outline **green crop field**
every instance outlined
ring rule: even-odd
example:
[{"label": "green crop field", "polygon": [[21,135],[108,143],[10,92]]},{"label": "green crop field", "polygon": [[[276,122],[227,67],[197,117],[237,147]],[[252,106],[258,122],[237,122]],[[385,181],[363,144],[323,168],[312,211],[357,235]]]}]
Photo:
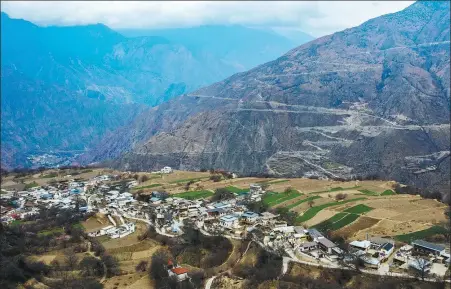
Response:
[{"label": "green crop field", "polygon": [[303,195],[296,191],[297,190],[292,190],[292,191],[280,193],[276,193],[272,192],[267,194],[263,199],[264,203],[270,205],[268,206],[273,206],[289,200]]},{"label": "green crop field", "polygon": [[334,231],[339,229],[353,222],[357,219],[358,219],[359,215],[350,213],[342,212],[336,214],[332,217],[314,226],[316,229],[323,232],[328,231]]},{"label": "green crop field", "polygon": [[395,236],[395,239],[399,241],[406,242],[410,242],[416,239],[424,239],[424,238],[439,234],[443,234],[447,232],[448,231],[444,228],[440,226],[433,226],[433,227],[423,230],[410,233],[406,234],[400,235]]},{"label": "green crop field", "polygon": [[313,196],[306,198],[298,201],[290,205],[284,207],[287,209],[288,209],[288,210],[293,208],[305,202],[309,202],[310,200],[314,201],[313,200],[321,198],[320,196]]},{"label": "green crop field", "polygon": [[359,218],[359,215],[355,214],[347,214],[345,217],[334,223],[328,228],[333,231],[334,231],[339,229],[350,224]]},{"label": "green crop field", "polygon": [[298,223],[307,221],[314,217],[317,213],[324,209],[328,207],[335,206],[355,201],[363,200],[368,199],[364,197],[362,198],[356,198],[343,201],[339,202],[334,202],[328,203],[313,207],[307,210],[303,215],[299,216],[296,220]]},{"label": "green crop field", "polygon": [[231,186],[229,186],[225,188],[226,190],[235,194],[239,194],[242,193],[247,192],[250,190],[248,189],[241,189],[237,187]]},{"label": "green crop field", "polygon": [[336,214],[330,218],[314,226],[313,227],[320,231],[324,231],[332,224],[340,220],[349,214],[341,212]]},{"label": "green crop field", "polygon": [[344,211],[344,212],[358,214],[363,214],[368,212],[374,209],[370,207],[363,204],[359,204],[359,205],[354,206],[345,210]]},{"label": "green crop field", "polygon": [[210,191],[206,190],[202,190],[200,191],[190,191],[177,194],[174,195],[174,196],[187,199],[192,200],[203,198],[206,198],[212,196],[214,193]]},{"label": "green crop field", "polygon": [[381,196],[396,195],[396,192],[395,192],[391,190],[385,190],[385,191],[381,193]]}]

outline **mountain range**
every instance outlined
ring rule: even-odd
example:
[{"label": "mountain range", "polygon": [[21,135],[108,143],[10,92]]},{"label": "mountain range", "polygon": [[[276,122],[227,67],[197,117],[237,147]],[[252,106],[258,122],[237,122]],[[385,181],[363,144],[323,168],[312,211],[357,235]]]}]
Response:
[{"label": "mountain range", "polygon": [[61,27],[54,26],[42,27],[21,19],[13,19],[1,12],[1,67],[2,109],[1,113],[2,167],[9,168],[33,165],[28,160],[28,156],[49,151],[80,153],[95,145],[105,134],[114,133],[115,129],[128,124],[145,109],[169,100],[174,97],[220,80],[237,72],[243,71],[273,59],[299,44],[275,33],[238,26],[211,26],[154,31],[153,35],[125,36],[102,24]]},{"label": "mountain range", "polygon": [[107,165],[126,170],[152,170],[168,165],[178,169],[201,169],[218,168],[230,170],[242,175],[261,174],[288,177],[296,176],[346,178],[357,177],[391,179],[430,190],[449,191],[450,159],[450,3],[446,1],[419,1],[399,12],[371,19],[359,26],[319,38],[289,51],[279,58],[190,93],[186,93],[154,108],[144,110],[130,123],[105,136],[98,146],[80,157],[80,161],[87,163],[109,160]]}]

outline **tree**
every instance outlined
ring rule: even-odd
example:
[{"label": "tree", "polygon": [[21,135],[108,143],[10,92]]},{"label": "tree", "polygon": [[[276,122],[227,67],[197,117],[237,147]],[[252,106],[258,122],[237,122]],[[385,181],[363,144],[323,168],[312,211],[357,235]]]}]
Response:
[{"label": "tree", "polygon": [[169,255],[168,251],[164,250],[165,249],[160,249],[153,254],[151,258],[150,277],[158,282],[159,281],[168,277],[167,266],[169,260],[172,260],[172,256]]},{"label": "tree", "polygon": [[74,251],[73,250],[69,250],[65,255],[65,263],[67,267],[71,270],[73,270],[75,269],[77,265],[79,260]]},{"label": "tree", "polygon": [[220,188],[216,189],[214,194],[211,198],[212,201],[219,201],[231,199],[235,198],[235,194],[234,194],[226,189],[224,188]]},{"label": "tree", "polygon": [[143,183],[149,180],[149,177],[146,175],[142,175],[140,178],[140,182]]},{"label": "tree", "polygon": [[120,274],[120,270],[118,261],[114,256],[108,255],[106,255],[106,254],[102,256],[101,259],[107,270],[108,277],[109,276],[118,275]]},{"label": "tree", "polygon": [[423,281],[425,280],[429,273],[430,265],[430,263],[425,259],[419,256],[415,256],[412,261],[413,268],[412,268],[414,275],[421,279]]},{"label": "tree", "polygon": [[214,182],[218,182],[222,179],[221,175],[220,175],[214,174],[216,175],[211,175],[210,177],[210,181],[211,180]]},{"label": "tree", "polygon": [[137,272],[145,272],[147,269],[148,265],[148,261],[144,261],[144,260],[142,261],[137,265],[135,269],[136,269]]},{"label": "tree", "polygon": [[308,205],[311,209],[313,207],[314,203],[314,201],[313,200],[309,200],[308,203]]},{"label": "tree", "polygon": [[339,193],[335,196],[335,200],[337,201],[344,200],[347,196],[348,195],[343,193]]},{"label": "tree", "polygon": [[104,274],[103,269],[104,271],[102,262],[98,259],[94,257],[90,256],[85,256],[80,262],[79,266],[78,266],[84,276],[101,276]]},{"label": "tree", "polygon": [[269,187],[271,185],[267,183],[262,183],[261,186],[262,190],[266,191]]}]

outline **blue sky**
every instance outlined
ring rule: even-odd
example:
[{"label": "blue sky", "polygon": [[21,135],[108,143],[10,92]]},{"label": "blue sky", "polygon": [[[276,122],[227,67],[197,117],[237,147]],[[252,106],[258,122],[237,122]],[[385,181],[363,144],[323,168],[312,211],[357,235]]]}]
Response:
[{"label": "blue sky", "polygon": [[72,25],[102,23],[112,28],[167,28],[186,27],[210,24],[239,24],[247,26],[258,26],[292,30],[300,30],[317,37],[359,25],[365,21],[384,14],[396,12],[403,9],[415,1],[278,1],[226,1],[154,1],[138,1],[134,2],[108,1],[73,2],[67,1],[1,1],[2,11],[7,13],[13,18],[22,18],[40,25]]}]

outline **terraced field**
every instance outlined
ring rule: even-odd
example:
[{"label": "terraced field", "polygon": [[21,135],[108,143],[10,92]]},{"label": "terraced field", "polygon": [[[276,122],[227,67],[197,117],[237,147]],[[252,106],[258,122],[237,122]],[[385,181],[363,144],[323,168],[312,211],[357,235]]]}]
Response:
[{"label": "terraced field", "polygon": [[269,205],[270,206],[274,206],[289,200],[302,196],[302,194],[295,190],[291,190],[291,191],[280,193],[271,192],[265,195],[266,196],[262,199],[264,203]]},{"label": "terraced field", "polygon": [[298,217],[296,221],[299,223],[305,222],[312,218],[319,212],[324,209],[329,207],[341,205],[346,203],[360,201],[360,200],[364,200],[367,198],[355,198],[353,199],[352,199],[336,202],[327,203],[322,205],[311,207],[313,208],[308,209],[305,213]]}]

